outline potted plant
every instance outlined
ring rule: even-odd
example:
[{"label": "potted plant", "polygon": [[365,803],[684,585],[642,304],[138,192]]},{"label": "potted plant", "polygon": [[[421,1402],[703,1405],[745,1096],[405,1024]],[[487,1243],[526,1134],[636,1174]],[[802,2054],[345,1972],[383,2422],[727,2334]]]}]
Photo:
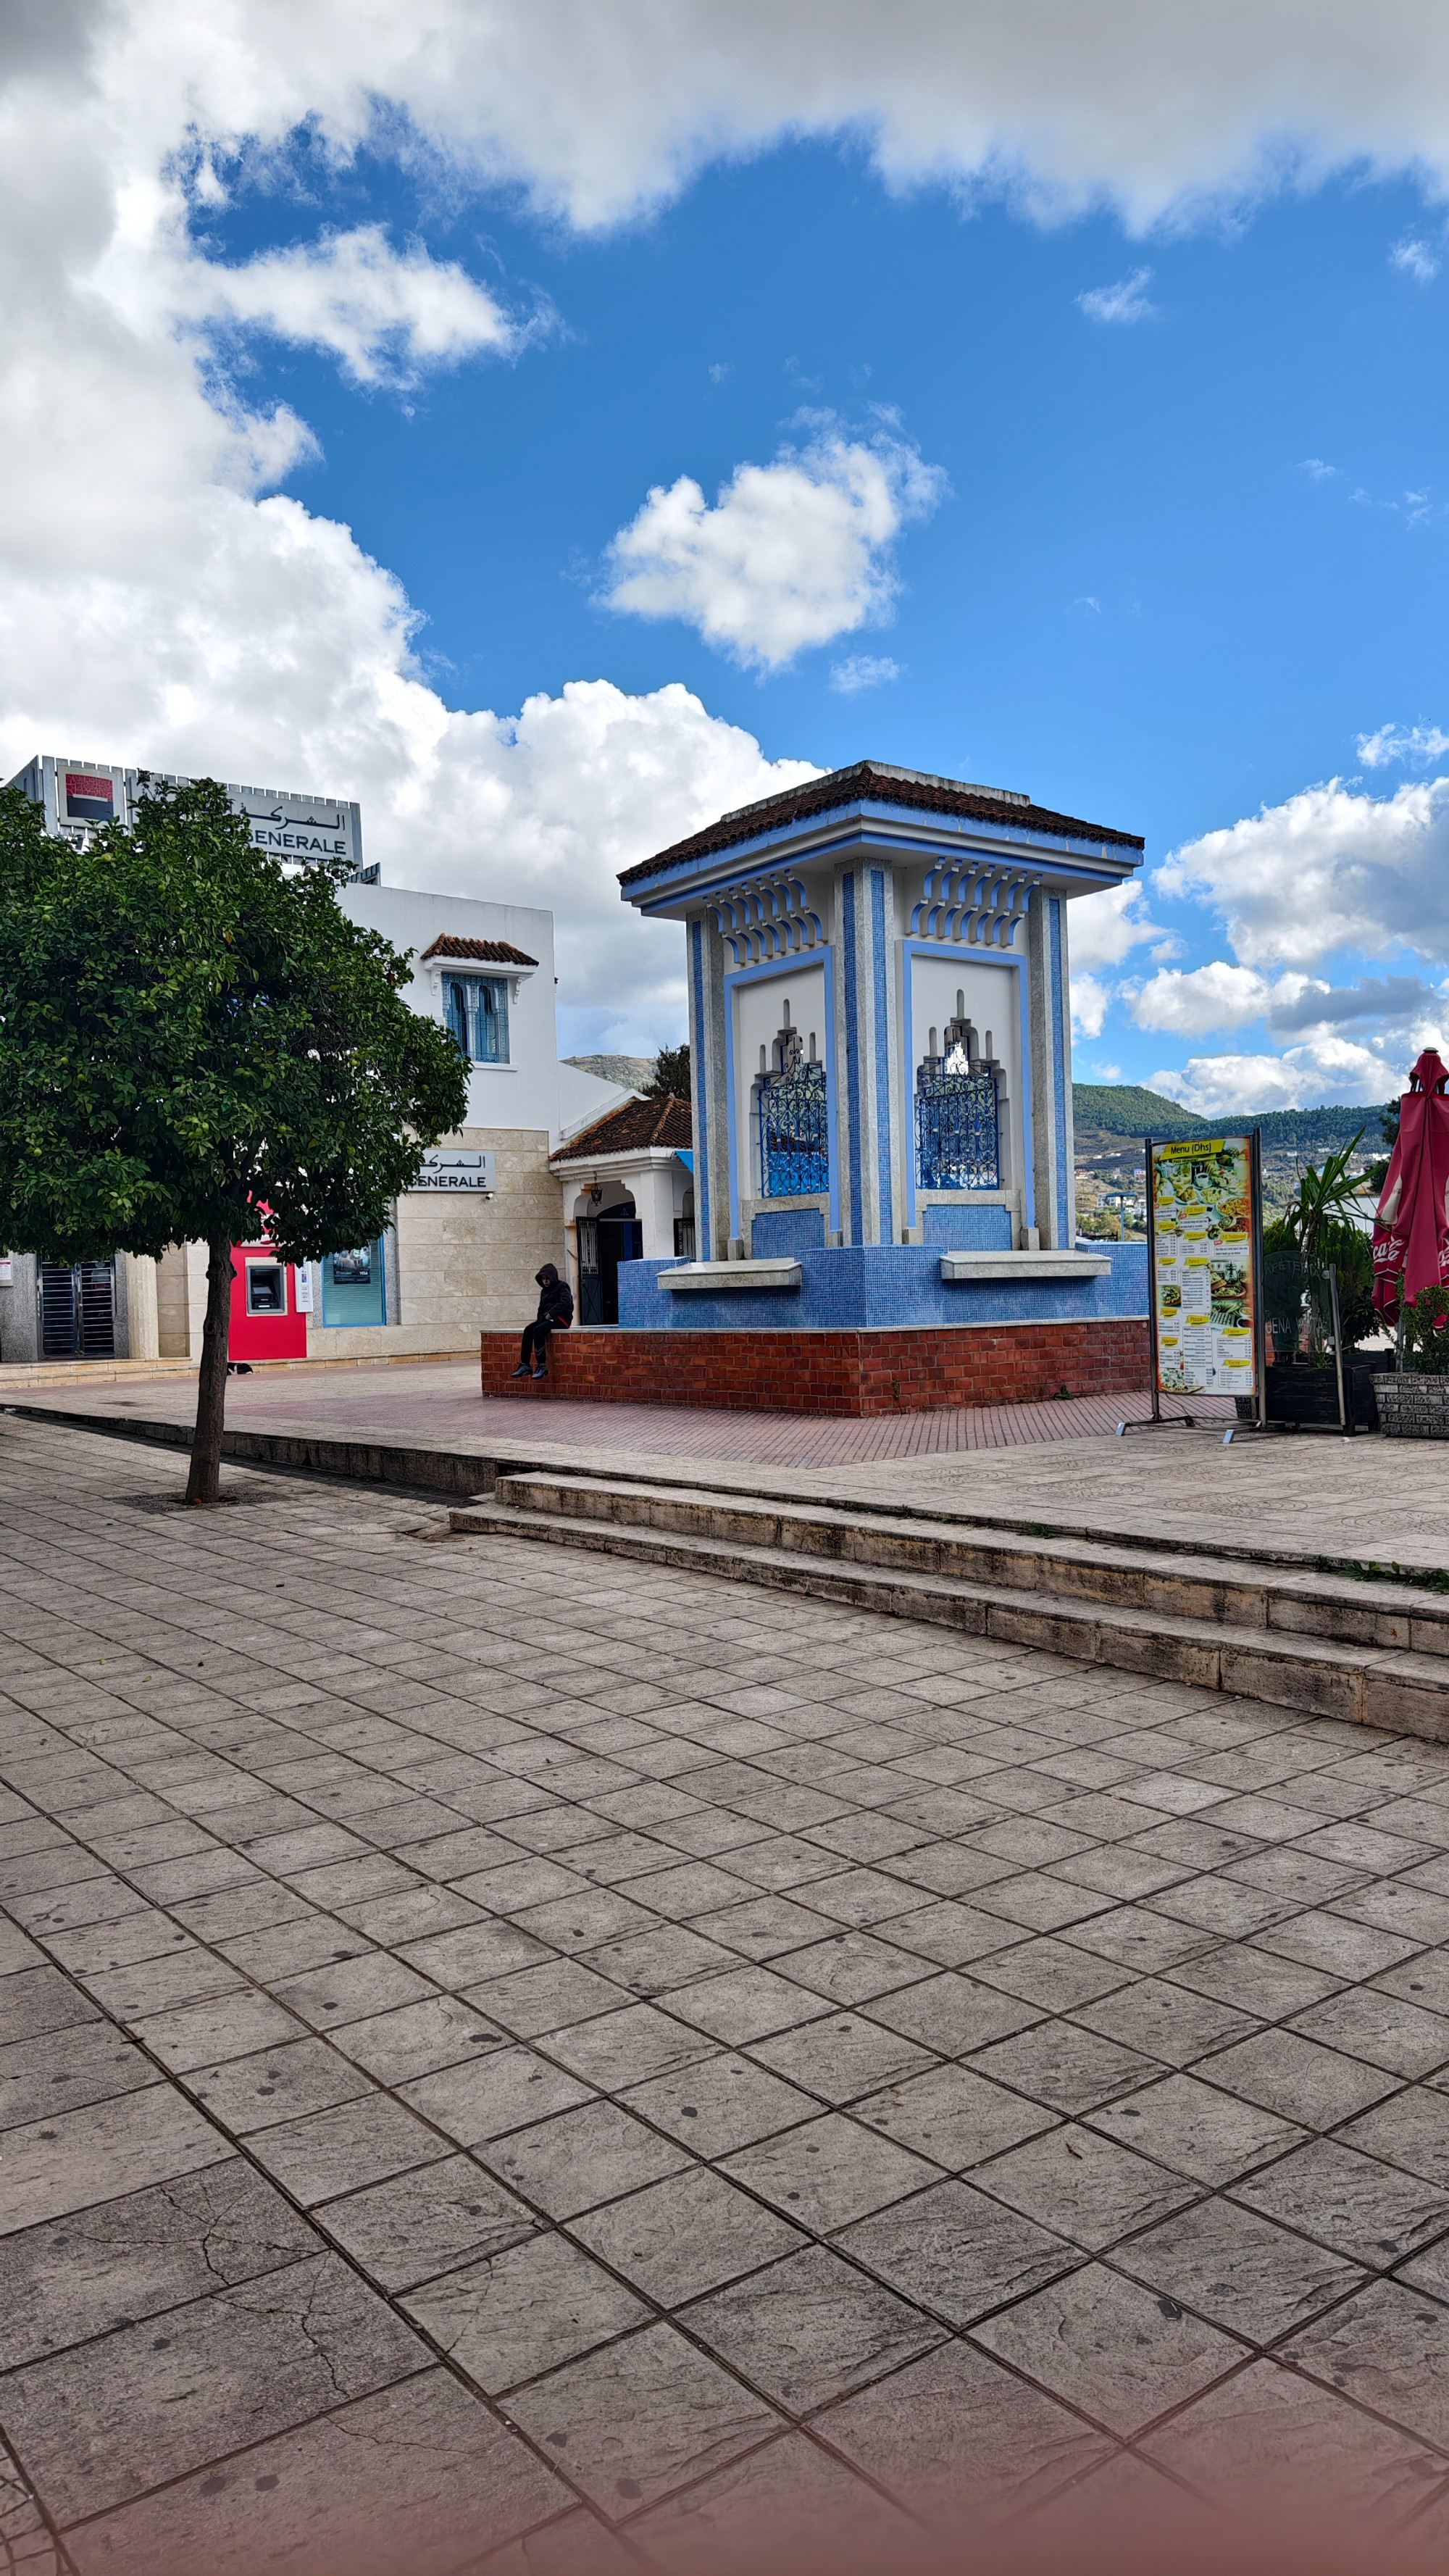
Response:
[{"label": "potted plant", "polygon": [[1338,1329],[1343,1348],[1344,1392],[1351,1422],[1362,1428],[1376,1427],[1375,1393],[1392,1354],[1356,1354],[1355,1345],[1380,1324],[1372,1305],[1373,1277],[1371,1239],[1347,1212],[1362,1186],[1360,1176],[1349,1169],[1363,1131],[1346,1145],[1300,1173],[1296,1197],[1264,1234],[1265,1329],[1268,1337],[1267,1398],[1269,1419],[1329,1426],[1340,1421],[1337,1354],[1334,1349],[1334,1304],[1329,1272],[1337,1277]]},{"label": "potted plant", "polygon": [[1449,1439],[1449,1288],[1432,1284],[1401,1308],[1401,1368],[1396,1374],[1380,1378],[1376,1389],[1381,1427],[1387,1436]]}]

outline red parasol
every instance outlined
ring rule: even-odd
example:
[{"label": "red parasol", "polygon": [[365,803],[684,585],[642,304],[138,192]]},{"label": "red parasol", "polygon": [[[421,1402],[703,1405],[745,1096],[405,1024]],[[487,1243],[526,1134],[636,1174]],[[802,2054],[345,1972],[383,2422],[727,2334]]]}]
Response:
[{"label": "red parasol", "polygon": [[1373,1247],[1375,1308],[1387,1317],[1398,1314],[1401,1273],[1404,1299],[1411,1302],[1424,1288],[1449,1282],[1449,1098],[1444,1097],[1449,1071],[1433,1049],[1425,1049],[1410,1073],[1410,1089],[1401,1099],[1399,1136],[1390,1160],[1375,1223]]}]

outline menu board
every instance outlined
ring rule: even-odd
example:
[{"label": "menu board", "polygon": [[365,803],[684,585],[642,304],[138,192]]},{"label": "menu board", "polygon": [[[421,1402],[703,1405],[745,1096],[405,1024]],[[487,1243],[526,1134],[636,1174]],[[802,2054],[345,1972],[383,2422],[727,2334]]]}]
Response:
[{"label": "menu board", "polygon": [[1254,1138],[1243,1136],[1149,1144],[1147,1179],[1151,1239],[1150,1278],[1158,1391],[1162,1392],[1252,1396],[1255,1386]]}]

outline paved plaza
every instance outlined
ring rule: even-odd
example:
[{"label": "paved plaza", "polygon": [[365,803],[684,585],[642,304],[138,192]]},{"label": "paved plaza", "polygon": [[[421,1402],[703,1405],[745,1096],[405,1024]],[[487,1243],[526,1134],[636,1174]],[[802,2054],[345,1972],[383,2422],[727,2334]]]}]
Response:
[{"label": "paved plaza", "polygon": [[1381,2512],[1438,2536],[1449,2508],[1449,1750],[713,1579],[501,1538],[446,1539],[439,1504],[228,1468],[224,1509],[184,1513],[177,1456],[13,1415],[0,1424],[0,2424],[10,2456],[0,2541],[27,2576],[310,2570],[348,2532],[351,2571],[564,2570],[589,2535],[614,2563],[676,2566],[747,2511],[869,2533],[885,2568],[965,2504],[1026,2516],[1101,2492],[1235,2494],[1258,2471],[1344,2480]]}]

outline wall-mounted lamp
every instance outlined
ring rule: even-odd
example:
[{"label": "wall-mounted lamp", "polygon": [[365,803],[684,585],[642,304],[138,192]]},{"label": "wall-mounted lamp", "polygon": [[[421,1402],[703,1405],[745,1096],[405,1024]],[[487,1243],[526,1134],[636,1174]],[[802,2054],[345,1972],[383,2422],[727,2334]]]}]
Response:
[{"label": "wall-mounted lamp", "polygon": [[596,1182],[589,1187],[588,1196],[591,1204],[596,1206],[602,1201],[603,1193],[603,1186]]}]

